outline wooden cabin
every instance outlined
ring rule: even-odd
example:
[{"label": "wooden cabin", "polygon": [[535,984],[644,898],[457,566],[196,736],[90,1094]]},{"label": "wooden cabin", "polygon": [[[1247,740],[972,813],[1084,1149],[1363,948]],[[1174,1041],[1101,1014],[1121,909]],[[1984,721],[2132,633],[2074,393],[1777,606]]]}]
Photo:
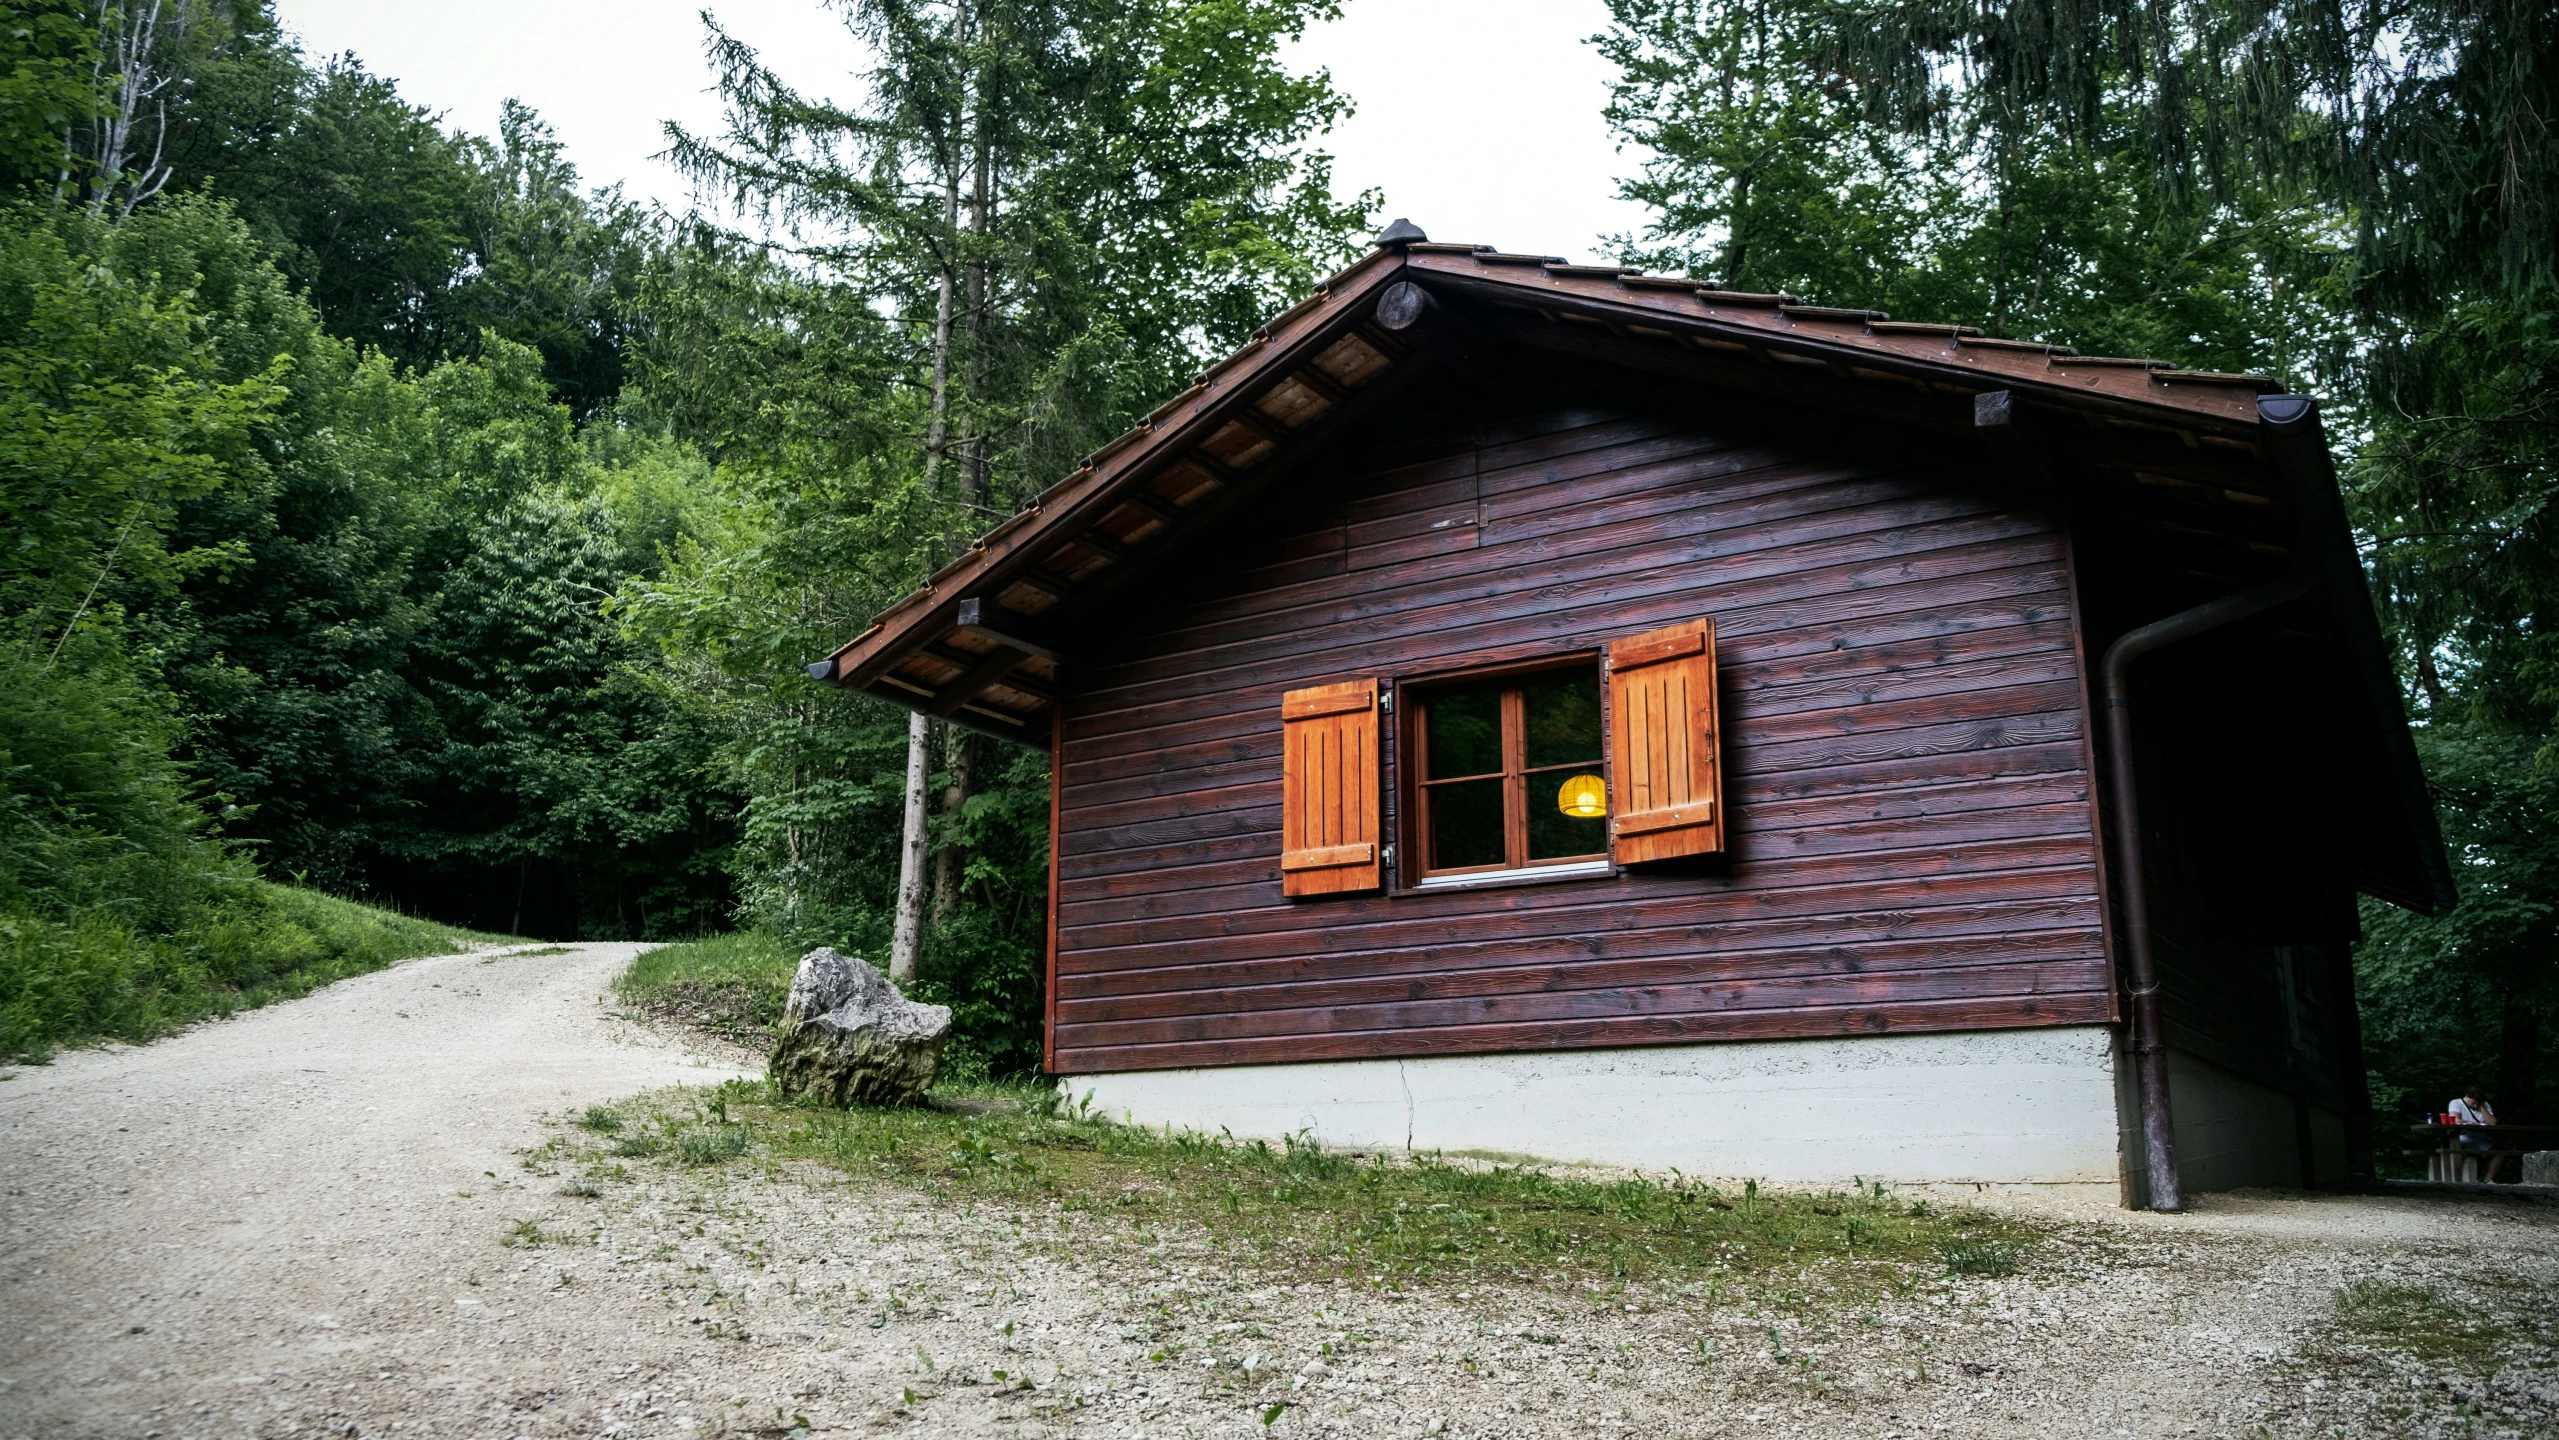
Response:
[{"label": "wooden cabin", "polygon": [[2176,1205],[2183,1190],[2338,1182],[2370,1162],[2349,960],[2358,892],[2428,913],[2451,902],[2449,874],[2313,404],[2255,376],[2191,372],[1627,270],[1430,241],[1400,221],[1374,249],[811,669],[816,676],[1053,755],[1047,1066],[1110,1115],[1209,1131],[1802,1180],[2108,1182],[2131,1204]]}]

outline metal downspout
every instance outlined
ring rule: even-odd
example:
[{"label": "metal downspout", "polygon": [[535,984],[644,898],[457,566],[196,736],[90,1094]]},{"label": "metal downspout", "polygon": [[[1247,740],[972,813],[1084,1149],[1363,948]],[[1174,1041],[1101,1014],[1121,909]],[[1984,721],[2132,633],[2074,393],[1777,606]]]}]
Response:
[{"label": "metal downspout", "polygon": [[2111,778],[2111,810],[2122,874],[2138,1098],[2145,1150],[2148,1209],[2173,1212],[2183,1207],[2176,1161],[2165,1044],[2144,871],[2128,672],[2133,662],[2157,650],[2275,609],[2309,593],[2311,580],[2297,576],[2185,611],[2124,634],[2106,650],[2101,668],[2108,745],[2114,760]]}]

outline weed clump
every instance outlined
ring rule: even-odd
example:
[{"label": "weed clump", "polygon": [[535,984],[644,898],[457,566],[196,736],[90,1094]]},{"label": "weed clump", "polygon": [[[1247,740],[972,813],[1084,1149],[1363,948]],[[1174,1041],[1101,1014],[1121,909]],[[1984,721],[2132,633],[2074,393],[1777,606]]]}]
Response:
[{"label": "weed clump", "polygon": [[620,1131],[624,1125],[624,1120],[618,1111],[606,1106],[589,1106],[578,1121],[581,1127],[592,1132],[608,1134]]},{"label": "weed clump", "polygon": [[2021,1257],[2021,1247],[2012,1241],[1993,1238],[1966,1237],[1941,1243],[1937,1252],[1949,1275],[1964,1277],[2002,1278],[2015,1274]]},{"label": "weed clump", "polygon": [[717,1164],[744,1154],[749,1142],[744,1125],[721,1125],[684,1131],[676,1137],[676,1150],[685,1164],[696,1166]]}]

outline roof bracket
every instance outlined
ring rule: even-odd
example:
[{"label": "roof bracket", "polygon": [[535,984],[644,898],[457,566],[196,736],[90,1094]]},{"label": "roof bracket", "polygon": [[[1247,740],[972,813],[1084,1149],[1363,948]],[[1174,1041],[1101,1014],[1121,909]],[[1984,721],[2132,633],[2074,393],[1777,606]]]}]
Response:
[{"label": "roof bracket", "polygon": [[991,644],[1054,663],[1063,663],[1064,658],[1057,650],[1018,633],[1029,626],[1029,619],[999,605],[991,606],[983,598],[968,598],[959,602],[955,628]]}]

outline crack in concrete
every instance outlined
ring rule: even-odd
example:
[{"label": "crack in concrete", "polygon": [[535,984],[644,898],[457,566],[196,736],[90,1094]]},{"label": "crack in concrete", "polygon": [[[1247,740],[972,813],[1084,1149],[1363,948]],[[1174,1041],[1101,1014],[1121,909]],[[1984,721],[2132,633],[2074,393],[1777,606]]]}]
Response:
[{"label": "crack in concrete", "polygon": [[1403,1091],[1407,1109],[1406,1139],[1404,1147],[1408,1154],[1412,1152],[1413,1146],[1414,1115],[1415,1107],[1406,1072],[1406,1063],[1400,1059],[1396,1061],[1399,1084]]}]

